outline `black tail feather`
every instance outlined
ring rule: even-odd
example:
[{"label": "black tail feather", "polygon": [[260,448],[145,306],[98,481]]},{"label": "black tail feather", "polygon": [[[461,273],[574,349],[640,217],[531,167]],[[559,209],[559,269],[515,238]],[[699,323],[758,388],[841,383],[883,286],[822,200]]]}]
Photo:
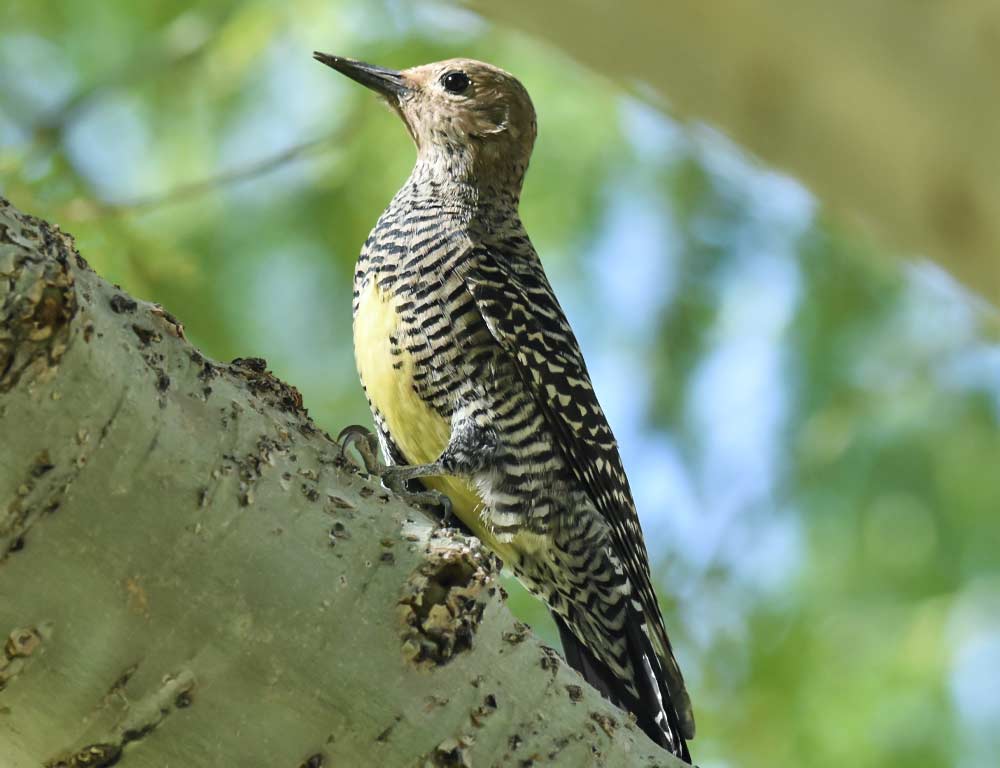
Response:
[{"label": "black tail feather", "polygon": [[560,634],[566,662],[606,698],[616,705],[635,716],[638,725],[652,740],[690,765],[691,757],[659,668],[659,662],[648,638],[637,623],[627,622],[627,632],[630,658],[637,675],[635,683],[639,693],[638,698],[584,645],[579,641],[560,616],[552,613]]}]

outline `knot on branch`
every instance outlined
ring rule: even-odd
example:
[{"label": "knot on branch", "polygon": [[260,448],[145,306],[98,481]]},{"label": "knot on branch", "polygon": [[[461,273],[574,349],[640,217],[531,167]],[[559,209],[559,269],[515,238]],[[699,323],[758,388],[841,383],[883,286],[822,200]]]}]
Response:
[{"label": "knot on branch", "polygon": [[69,259],[72,254],[83,264],[68,236],[44,222],[16,211],[7,201],[0,198],[0,394],[10,391],[26,371],[30,370],[39,375],[54,371],[67,347],[70,331],[70,323],[77,311],[77,299]]},{"label": "knot on branch", "polygon": [[436,530],[428,544],[427,558],[409,578],[399,603],[403,627],[403,653],[407,661],[418,665],[431,667],[444,664],[456,655],[471,648],[473,639],[488,601],[496,592],[495,578],[499,570],[498,561],[477,540],[452,529]]}]

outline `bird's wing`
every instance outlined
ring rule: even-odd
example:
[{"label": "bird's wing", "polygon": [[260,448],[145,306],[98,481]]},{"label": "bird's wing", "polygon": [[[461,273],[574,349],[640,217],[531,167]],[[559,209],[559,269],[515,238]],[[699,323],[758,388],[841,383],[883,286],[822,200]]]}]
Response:
[{"label": "bird's wing", "polygon": [[483,253],[462,276],[492,336],[512,360],[558,440],[569,465],[597,508],[609,523],[615,555],[623,565],[648,623],[654,644],[659,647],[669,693],[687,738],[693,738],[694,724],[689,698],[662,622],[657,600],[651,585],[647,558],[637,514],[616,442],[593,389],[579,346],[536,256],[523,254]]}]

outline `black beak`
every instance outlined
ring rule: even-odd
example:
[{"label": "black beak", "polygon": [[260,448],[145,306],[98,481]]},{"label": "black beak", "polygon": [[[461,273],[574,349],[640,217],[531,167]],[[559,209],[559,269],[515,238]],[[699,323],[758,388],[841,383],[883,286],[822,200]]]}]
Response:
[{"label": "black beak", "polygon": [[360,61],[319,52],[314,52],[313,57],[317,60],[384,96],[399,98],[411,90],[406,84],[401,73],[397,71],[365,63]]}]

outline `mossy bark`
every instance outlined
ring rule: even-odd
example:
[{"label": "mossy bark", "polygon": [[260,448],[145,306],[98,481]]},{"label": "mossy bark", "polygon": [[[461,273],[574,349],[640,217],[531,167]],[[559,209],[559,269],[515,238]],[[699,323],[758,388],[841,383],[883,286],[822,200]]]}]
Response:
[{"label": "mossy bark", "polygon": [[275,379],[256,358],[216,364],[190,346],[177,319],[156,305],[135,300],[93,273],[60,230],[20,213],[0,198],[0,643],[0,763],[7,768],[70,766],[374,766],[471,765],[668,766],[677,764],[517,623],[503,605],[495,560],[472,539],[437,525],[342,459],[338,445],[311,423],[295,389]]}]

